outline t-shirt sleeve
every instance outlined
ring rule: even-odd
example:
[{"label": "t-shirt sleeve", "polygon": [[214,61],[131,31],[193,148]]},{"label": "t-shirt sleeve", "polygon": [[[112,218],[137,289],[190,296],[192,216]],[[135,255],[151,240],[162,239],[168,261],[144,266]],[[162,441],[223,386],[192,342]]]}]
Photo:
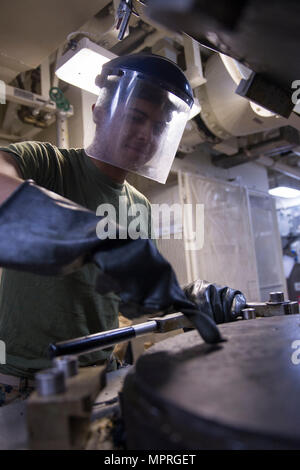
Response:
[{"label": "t-shirt sleeve", "polygon": [[0,150],[9,153],[14,158],[18,165],[23,179],[33,179],[38,185],[47,186],[54,177],[54,174],[57,169],[55,164],[56,154],[54,147],[49,143],[43,143],[31,141],[11,144],[6,147],[1,147]]}]

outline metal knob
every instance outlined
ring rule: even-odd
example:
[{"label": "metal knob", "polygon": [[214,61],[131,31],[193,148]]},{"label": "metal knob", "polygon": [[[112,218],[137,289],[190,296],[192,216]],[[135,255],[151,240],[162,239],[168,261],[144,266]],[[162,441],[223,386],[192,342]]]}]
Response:
[{"label": "metal knob", "polygon": [[284,302],[284,293],[282,292],[271,292],[269,295],[269,302],[275,303],[279,303]]},{"label": "metal knob", "polygon": [[290,302],[285,305],[284,306],[285,315],[299,314],[299,305],[297,301],[294,301]]},{"label": "metal knob", "polygon": [[58,357],[53,360],[53,366],[63,371],[65,378],[68,378],[77,375],[78,371],[78,361],[77,356],[60,356],[62,357]]},{"label": "metal knob", "polygon": [[246,320],[255,319],[256,317],[255,309],[253,308],[242,309],[243,319]]},{"label": "metal knob", "polygon": [[65,376],[63,371],[56,368],[47,369],[35,375],[35,380],[37,392],[40,396],[47,396],[62,393],[65,391]]}]

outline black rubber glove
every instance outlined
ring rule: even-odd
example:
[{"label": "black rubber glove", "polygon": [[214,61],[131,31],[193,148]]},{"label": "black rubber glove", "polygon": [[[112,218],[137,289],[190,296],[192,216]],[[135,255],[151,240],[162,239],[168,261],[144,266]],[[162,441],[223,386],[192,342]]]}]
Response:
[{"label": "black rubber glove", "polygon": [[[130,318],[146,313],[181,311],[188,316],[206,342],[215,343],[222,340],[214,321],[202,313],[192,301],[188,300],[178,283],[172,267],[161,255],[151,240],[147,239],[98,239],[95,229],[100,219],[90,211],[54,193],[35,185],[32,181],[25,181],[0,207],[0,266],[47,275],[68,273],[87,262],[95,262],[101,271],[96,289],[102,294],[111,291],[117,292],[121,300],[121,312]],[[115,231],[118,235],[118,226]]]},{"label": "black rubber glove", "polygon": [[197,280],[192,283],[184,287],[183,289],[188,299],[192,301],[204,313],[210,316],[217,324],[234,321],[241,314],[241,310],[246,307],[246,298],[240,291],[227,287],[222,287],[208,282],[204,280]]}]

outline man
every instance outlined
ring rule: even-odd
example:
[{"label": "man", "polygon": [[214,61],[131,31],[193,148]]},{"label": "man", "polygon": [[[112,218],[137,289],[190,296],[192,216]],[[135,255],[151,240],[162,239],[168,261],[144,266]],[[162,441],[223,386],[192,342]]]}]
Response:
[{"label": "man", "polygon": [[[150,234],[150,206],[148,200],[125,181],[128,172],[132,171],[162,183],[166,181],[181,138],[193,101],[192,90],[184,75],[176,65],[162,57],[144,54],[137,54],[114,59],[105,65],[96,80],[100,93],[92,114],[97,128],[93,140],[85,149],[58,149],[48,143],[27,142],[0,149],[0,241],[0,266],[6,267],[2,276],[0,295],[0,339],[6,343],[6,364],[0,366],[0,405],[17,398],[27,397],[33,385],[32,379],[36,372],[50,366],[47,350],[49,344],[118,327],[118,310],[132,317],[145,313],[181,311],[189,317],[205,341],[215,343],[223,341],[214,322],[233,321],[243,302],[239,292],[198,281],[182,290],[171,267],[148,238]],[[80,365],[85,366],[107,362],[111,355],[111,349],[80,355]],[[105,232],[101,210],[100,231],[95,211],[104,206],[108,211],[112,206],[115,220],[107,220],[115,230]],[[139,233],[130,230],[134,203],[141,212]]]},{"label": "man", "polygon": [[[95,212],[101,204],[110,204],[115,208],[117,221],[124,220],[124,214],[119,214],[120,197],[126,212],[135,204],[143,205],[148,215],[141,223],[141,236],[150,236],[150,205],[146,198],[125,181],[128,171],[133,171],[160,182],[165,182],[183,132],[193,100],[192,91],[183,74],[176,65],[161,57],[150,55],[138,54],[115,59],[106,64],[96,81],[100,90],[99,97],[93,111],[96,130],[93,142],[85,149],[58,149],[49,143],[27,142],[12,145],[0,149],[0,204],[6,201],[27,180],[31,179],[38,185],[67,198]],[[3,270],[0,294],[0,339],[6,343],[6,364],[0,366],[0,403],[7,403],[16,398],[28,396],[34,375],[39,370],[49,367],[51,363],[47,355],[47,346],[51,343],[118,327],[119,298],[111,292],[101,296],[94,288],[99,271],[94,264],[87,263],[81,269],[64,276],[41,276],[38,269],[30,273],[8,269]],[[110,361],[111,349],[80,356],[80,365],[91,365]],[[32,211],[35,207],[27,205],[25,210]]]}]

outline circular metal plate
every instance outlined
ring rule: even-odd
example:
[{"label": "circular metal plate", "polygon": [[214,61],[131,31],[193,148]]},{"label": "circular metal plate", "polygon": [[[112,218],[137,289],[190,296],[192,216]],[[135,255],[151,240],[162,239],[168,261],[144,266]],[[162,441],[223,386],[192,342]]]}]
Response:
[{"label": "circular metal plate", "polygon": [[296,357],[295,341],[300,339],[300,315],[256,319],[219,325],[221,333],[228,341],[217,346],[205,344],[196,331],[183,334],[170,338],[155,345],[139,358],[134,371],[127,376],[124,386],[123,408],[129,448],[138,449],[213,449],[218,448],[247,449],[254,448],[271,449],[300,448],[300,366],[291,359]]}]

